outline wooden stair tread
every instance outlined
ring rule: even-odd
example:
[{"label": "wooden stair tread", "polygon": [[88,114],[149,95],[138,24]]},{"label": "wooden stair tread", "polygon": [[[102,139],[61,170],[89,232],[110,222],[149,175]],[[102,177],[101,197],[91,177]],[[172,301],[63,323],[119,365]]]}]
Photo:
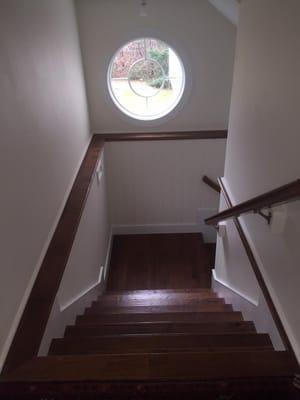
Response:
[{"label": "wooden stair tread", "polygon": [[189,353],[172,353],[104,355],[54,356],[40,357],[26,363],[7,375],[2,377],[2,381],[82,381],[131,381],[136,380],[151,381],[200,379],[198,380],[223,378],[276,377],[293,376],[298,366],[289,352],[263,351],[253,351],[251,352],[223,352],[207,353],[203,352]]},{"label": "wooden stair tread", "polygon": [[151,289],[129,290],[108,290],[103,294],[99,296],[99,300],[104,296],[137,296],[159,295],[172,294],[188,294],[193,293],[191,294],[198,293],[201,297],[201,294],[206,295],[210,295],[213,297],[218,297],[217,293],[210,288],[204,288],[201,287],[197,288],[186,288],[164,289]]},{"label": "wooden stair tread", "polygon": [[169,289],[163,290],[142,290],[128,291],[106,292],[98,297],[98,301],[111,302],[121,302],[145,300],[154,300],[159,299],[160,301],[169,300],[184,299],[188,300],[193,299],[219,298],[218,294],[210,289],[183,289],[173,290]]},{"label": "wooden stair tread", "polygon": [[233,311],[226,312],[208,312],[198,313],[194,312],[162,313],[146,313],[124,314],[95,314],[78,316],[76,320],[76,324],[94,324],[106,322],[114,323],[121,322],[119,323],[125,322],[129,323],[138,322],[148,322],[152,321],[159,322],[203,322],[226,321],[242,321],[243,317],[241,312]]},{"label": "wooden stair tread", "polygon": [[214,302],[212,303],[206,303],[195,305],[182,305],[174,306],[176,305],[164,306],[152,306],[112,307],[105,306],[103,307],[97,305],[97,304],[85,309],[85,315],[96,314],[147,314],[168,313],[203,312],[208,312],[213,311],[218,312],[231,311],[233,310],[232,305],[226,304],[221,303],[223,302]]},{"label": "wooden stair tread", "polygon": [[126,323],[112,324],[85,325],[67,326],[65,333],[65,337],[70,336],[80,336],[84,335],[91,336],[95,336],[109,334],[127,334],[134,333],[138,334],[153,333],[193,333],[220,334],[229,333],[233,334],[238,333],[255,333],[256,331],[253,321],[236,321],[222,322],[216,321],[218,322],[204,322],[184,323],[176,322],[178,323],[168,322],[139,322],[131,324]]},{"label": "wooden stair tread", "polygon": [[152,296],[147,298],[141,297],[134,297],[130,298],[121,296],[121,298],[116,301],[111,301],[104,296],[102,300],[93,301],[91,304],[92,308],[96,306],[100,308],[111,307],[123,308],[132,307],[147,307],[166,306],[164,307],[173,306],[186,306],[214,304],[225,304],[225,300],[223,298],[207,296],[208,297],[199,297],[198,295],[192,296],[187,299],[185,295],[181,296],[175,296],[167,295],[163,297]]},{"label": "wooden stair tread", "polygon": [[186,293],[175,294],[169,293],[171,294],[157,295],[149,295],[145,296],[141,295],[116,295],[118,296],[105,295],[100,298],[92,303],[92,305],[105,306],[116,306],[120,307],[139,306],[155,306],[188,305],[200,304],[213,303],[224,303],[224,299],[218,297],[209,293],[199,295],[198,293],[184,294]]},{"label": "wooden stair tread", "polygon": [[115,353],[158,352],[173,351],[196,351],[200,348],[206,348],[207,351],[217,351],[221,348],[230,348],[234,350],[238,348],[258,348],[270,350],[273,348],[269,335],[263,334],[238,334],[234,335],[228,334],[223,335],[187,334],[132,334],[130,335],[106,335],[95,337],[84,336],[78,337],[70,337],[62,339],[54,339],[51,344],[49,354],[82,354]]}]

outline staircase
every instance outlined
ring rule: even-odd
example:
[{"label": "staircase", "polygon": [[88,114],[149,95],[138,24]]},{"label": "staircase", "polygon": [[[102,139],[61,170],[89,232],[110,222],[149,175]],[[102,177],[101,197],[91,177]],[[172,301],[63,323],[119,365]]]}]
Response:
[{"label": "staircase", "polygon": [[265,393],[263,399],[289,399],[292,392],[291,377],[295,369],[294,361],[288,353],[275,351],[268,334],[258,334],[252,321],[244,321],[241,313],[233,310],[231,306],[209,289],[179,289],[175,290],[148,290],[111,292],[102,296],[88,308],[82,316],[78,316],[75,325],[67,327],[64,338],[53,340],[49,352],[49,356],[37,358],[24,365],[11,374],[10,379],[18,381],[19,376],[31,381],[55,382],[98,382],[94,387],[95,392],[122,398],[143,398],[163,392],[177,398],[183,398],[187,394],[191,396],[208,391],[206,396],[217,396],[226,394],[230,397],[202,397],[200,398],[247,399],[246,394],[250,396]]},{"label": "staircase", "polygon": [[[155,398],[192,399],[295,399],[292,378],[297,366],[290,353],[283,351],[275,351],[268,334],[257,333],[253,322],[244,320],[241,312],[235,310],[208,287],[192,288],[133,290],[109,290],[101,296],[86,309],[83,315],[78,316],[74,325],[66,328],[64,338],[53,339],[47,357],[38,357],[16,369],[7,377],[7,381],[19,382],[20,391],[29,392],[25,382],[32,382],[39,396],[44,395],[43,388],[51,386],[51,399],[66,398],[82,392],[85,396],[77,398],[126,399],[151,399]],[[67,382],[73,383],[66,390],[65,397],[55,397],[55,393],[61,393]],[[39,386],[35,382],[43,382]]]},{"label": "staircase", "polygon": [[[119,292],[102,296],[88,308],[83,316],[77,318],[75,326],[67,328],[64,339],[53,339],[48,355],[56,355],[109,354],[115,357],[131,354],[152,356],[157,353],[170,354],[178,356],[199,353],[221,353],[225,351],[236,352],[273,352],[273,347],[268,335],[256,333],[253,323],[243,321],[241,314],[232,310],[232,306],[225,303],[224,299],[219,298],[211,290],[204,289],[177,291],[170,290],[140,291],[125,293]],[[155,378],[159,379],[168,371],[159,371]]]}]

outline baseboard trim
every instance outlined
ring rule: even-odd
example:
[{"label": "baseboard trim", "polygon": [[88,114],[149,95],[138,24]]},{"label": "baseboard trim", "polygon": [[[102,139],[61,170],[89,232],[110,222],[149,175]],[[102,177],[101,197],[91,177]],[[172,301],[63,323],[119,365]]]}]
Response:
[{"label": "baseboard trim", "polygon": [[60,306],[60,312],[63,312],[83,297],[92,290],[101,284],[104,279],[105,282],[106,278],[107,271],[109,268],[110,258],[111,254],[112,242],[113,235],[112,232],[112,228],[110,231],[105,260],[105,265],[100,267],[99,276],[96,282],[92,284],[88,287],[80,292],[75,296],[64,304]]},{"label": "baseboard trim", "polygon": [[243,293],[233,287],[229,284],[222,280],[217,277],[215,269],[213,269],[212,272],[213,279],[217,282],[225,287],[230,290],[237,295],[241,297],[248,302],[257,307],[259,303],[259,302],[249,297]]},{"label": "baseboard trim", "polygon": [[80,292],[80,293],[64,304],[62,305],[60,305],[60,312],[63,312],[71,306],[76,302],[78,301],[84,296],[100,284],[102,280],[104,267],[102,266],[101,265],[98,280],[87,288]]},{"label": "baseboard trim", "polygon": [[117,235],[143,234],[153,234],[192,233],[202,233],[206,243],[216,243],[216,235],[215,231],[208,227],[203,224],[181,223],[183,224],[140,224],[132,225],[112,224],[112,234]]},{"label": "baseboard trim", "polygon": [[111,256],[113,240],[113,227],[111,226],[110,230],[108,246],[105,262],[103,277],[105,283],[106,282],[108,270],[109,270]]},{"label": "baseboard trim", "polygon": [[169,233],[190,233],[201,232],[201,226],[194,224],[148,224],[126,225],[121,225],[115,224],[117,225],[112,225],[112,230],[113,234],[118,235],[134,234]]}]

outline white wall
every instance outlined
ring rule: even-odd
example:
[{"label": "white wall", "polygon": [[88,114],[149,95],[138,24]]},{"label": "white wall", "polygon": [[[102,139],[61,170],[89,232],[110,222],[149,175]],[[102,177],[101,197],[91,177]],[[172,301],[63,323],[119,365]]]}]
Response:
[{"label": "white wall", "polygon": [[259,296],[258,301],[254,302],[241,295],[217,278],[215,270],[213,270],[212,285],[212,290],[217,293],[219,297],[225,298],[227,303],[232,305],[235,311],[241,311],[245,321],[253,321],[256,329],[258,333],[267,333],[270,337],[275,350],[281,351],[285,349],[284,345],[273,319],[263,295],[259,289]]},{"label": "white wall", "polygon": [[111,214],[111,221],[116,233],[143,232],[203,231],[206,241],[215,241],[215,229],[204,225],[204,219],[217,211],[219,203],[219,195],[200,180],[205,173],[215,179],[223,173],[226,140],[222,139],[215,140],[158,141],[148,142],[113,142],[105,144],[106,166],[109,198]]},{"label": "white wall", "polygon": [[[80,222],[79,226],[68,262],[58,293],[58,300],[60,305],[63,306],[77,297],[79,293],[83,292],[97,282],[99,277],[100,267],[105,265],[108,244],[110,231],[110,225],[108,215],[108,209],[105,174],[104,169],[99,182],[97,176],[94,176],[92,184]],[[100,161],[104,166],[104,153]]]},{"label": "white wall", "polygon": [[72,0],[2,0],[1,4],[0,23],[0,125],[1,129],[0,142],[0,178],[1,182],[0,233],[1,258],[0,275],[0,347],[1,351],[0,368],[12,338],[35,275],[41,263],[43,254],[87,146],[90,139],[86,99],[76,21]]},{"label": "white wall", "polygon": [[[167,131],[214,129],[227,129],[232,78],[236,28],[206,0],[187,0],[184,5],[184,15],[182,0],[149,1],[147,5],[147,17],[139,17],[139,2],[134,0],[120,1],[76,0],[77,13],[87,88],[92,132],[98,132]],[[206,240],[215,241],[215,231],[203,224],[203,219],[218,209],[218,196],[200,181],[204,173],[214,178],[223,174],[225,146],[226,140],[207,141],[151,142],[110,143],[106,144],[108,193],[111,212],[111,221],[115,232],[120,233],[138,232],[204,231]],[[158,121],[136,121],[122,114],[111,99],[107,87],[107,70],[111,59],[117,50],[128,41],[143,36],[157,37],[169,43],[180,55],[186,68],[187,78],[187,85],[179,112]]]},{"label": "white wall", "polygon": [[209,0],[212,5],[217,9],[227,18],[234,24],[236,25],[238,24],[239,10],[239,4],[240,0]]},{"label": "white wall", "polygon": [[[239,202],[299,178],[299,150],[300,142],[299,129],[300,81],[299,77],[300,65],[300,2],[296,0],[242,0],[240,8],[240,16],[237,41],[237,47],[229,130],[225,168],[225,177],[235,202]],[[259,257],[259,263],[266,282],[290,338],[300,361],[300,325],[299,302],[300,271],[299,267],[300,251],[299,245],[300,203],[296,202],[288,206],[288,219],[284,232],[279,235],[272,234],[265,221],[258,216],[248,215],[242,221]],[[230,244],[230,251],[238,253],[242,249],[233,240]],[[227,262],[228,278],[232,266]],[[218,254],[222,250],[218,247]]]},{"label": "white wall", "polygon": [[[66,268],[56,299],[53,309],[46,328],[40,350],[40,354],[45,355],[53,338],[63,336],[66,325],[73,324],[77,315],[83,313],[85,307],[90,306],[91,301],[95,300],[104,288],[104,270],[109,260],[110,244],[110,224],[108,216],[108,210],[106,184],[104,169],[100,181],[95,174],[93,181],[80,222]],[[104,154],[99,162],[104,164]]]},{"label": "white wall", "polygon": [[[102,0],[76,0],[77,11],[87,86],[92,132],[125,132],[153,130],[170,131],[212,129],[227,129],[232,78],[236,28],[206,0],[185,0],[184,5],[182,0],[156,0],[147,2],[147,17],[139,17],[140,6],[138,0]],[[183,60],[187,76],[187,85],[182,100],[182,107],[179,112],[156,121],[137,121],[125,116],[114,104],[107,90],[107,72],[110,61],[116,51],[128,41],[143,36],[157,37],[165,41],[175,49]]]},{"label": "white wall", "polygon": [[[217,246],[218,250],[216,254],[216,271],[215,271],[217,279],[228,284],[234,290],[242,294],[245,298],[250,300],[253,303],[258,303],[260,296],[260,289],[256,278],[252,270],[250,262],[242,244],[239,234],[232,220],[228,220],[222,223],[226,226],[226,234],[223,238],[217,235]],[[221,197],[220,206],[220,210],[226,209],[226,203],[222,195]]]}]

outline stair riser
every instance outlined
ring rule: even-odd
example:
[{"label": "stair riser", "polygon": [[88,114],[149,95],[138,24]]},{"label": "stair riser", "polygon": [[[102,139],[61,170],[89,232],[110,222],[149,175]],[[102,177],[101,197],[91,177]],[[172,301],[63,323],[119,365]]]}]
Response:
[{"label": "stair riser", "polygon": [[158,295],[162,295],[169,294],[167,295],[188,294],[192,294],[196,293],[201,296],[202,294],[207,295],[207,294],[218,297],[216,292],[215,292],[210,288],[180,288],[178,289],[167,289],[135,290],[106,290],[104,295],[99,296],[99,299],[103,298],[103,296],[134,296],[138,295],[139,296]]},{"label": "stair riser", "polygon": [[126,295],[114,296],[106,295],[101,297],[97,302],[93,302],[93,304],[98,304],[102,306],[114,306],[118,307],[143,306],[178,305],[186,305],[209,304],[217,304],[224,303],[224,299],[218,298],[217,296],[210,293],[200,295],[197,293],[192,294],[178,294],[174,295],[170,294],[158,295],[154,294],[150,295]]},{"label": "stair riser", "polygon": [[231,305],[220,303],[222,304],[208,304],[204,305],[184,306],[150,306],[146,307],[142,306],[132,307],[103,307],[96,305],[86,309],[85,312],[86,315],[95,314],[141,314],[148,313],[146,314],[159,313],[178,313],[193,312],[197,313],[204,312],[226,312],[234,310]]},{"label": "stair riser", "polygon": [[115,353],[161,352],[172,351],[196,351],[200,348],[204,348],[208,351],[215,351],[215,349],[229,348],[234,349],[238,348],[243,349],[252,347],[256,348],[260,347],[269,350],[273,348],[269,336],[264,334],[234,335],[213,335],[177,334],[135,335],[122,335],[91,337],[86,336],[53,340],[50,349],[50,354],[82,354]]},{"label": "stair riser", "polygon": [[99,323],[123,323],[146,322],[154,321],[155,322],[187,322],[191,323],[198,322],[209,322],[224,321],[228,322],[233,321],[242,321],[244,316],[239,312],[207,312],[203,313],[164,313],[156,314],[152,313],[146,314],[113,314],[85,315],[77,317],[76,324],[86,324],[91,325]]},{"label": "stair riser", "polygon": [[250,352],[194,353],[147,354],[72,356],[53,356],[38,358],[28,362],[10,373],[6,380],[19,381],[21,376],[23,381],[45,380],[49,382],[100,381],[148,381],[173,380],[184,381],[198,379],[202,380],[234,378],[243,379],[252,377],[256,379],[263,377],[292,377],[299,367],[288,352],[258,352],[252,351]]},{"label": "stair riser", "polygon": [[88,336],[96,336],[108,334],[128,334],[167,333],[189,333],[212,334],[223,334],[228,333],[232,334],[239,333],[255,333],[256,331],[253,322],[248,322],[234,323],[216,323],[170,324],[163,323],[159,324],[152,323],[130,324],[120,324],[108,325],[104,324],[97,326],[70,326],[66,328],[65,336],[83,336],[84,334]]},{"label": "stair riser", "polygon": [[62,346],[54,346],[49,350],[49,355],[76,355],[111,354],[129,354],[152,353],[164,353],[168,354],[173,353],[194,353],[195,351],[207,353],[210,352],[212,353],[217,352],[242,352],[265,351],[271,351],[274,349],[270,346],[237,346],[233,347],[227,346],[197,347],[170,347],[155,346],[149,347],[138,347],[134,346],[131,348],[124,349],[121,347],[116,347],[112,349],[108,348],[75,348],[72,346],[69,347],[64,345]]}]

